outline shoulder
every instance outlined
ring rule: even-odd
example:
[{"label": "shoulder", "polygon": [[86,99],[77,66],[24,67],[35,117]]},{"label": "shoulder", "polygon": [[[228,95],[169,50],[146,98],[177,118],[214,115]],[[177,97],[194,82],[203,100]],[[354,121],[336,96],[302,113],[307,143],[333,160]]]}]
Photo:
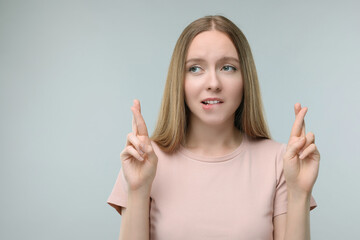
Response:
[{"label": "shoulder", "polygon": [[265,154],[276,154],[280,152],[283,152],[286,148],[286,144],[284,143],[279,142],[272,139],[258,138],[256,138],[248,137],[248,148],[255,151],[260,151]]},{"label": "shoulder", "polygon": [[155,141],[151,141],[151,144],[153,148],[153,150],[158,157],[168,157],[173,154],[168,153],[161,148]]},{"label": "shoulder", "polygon": [[157,143],[153,141],[151,141],[151,144],[156,155],[158,155],[158,153],[164,153]]}]

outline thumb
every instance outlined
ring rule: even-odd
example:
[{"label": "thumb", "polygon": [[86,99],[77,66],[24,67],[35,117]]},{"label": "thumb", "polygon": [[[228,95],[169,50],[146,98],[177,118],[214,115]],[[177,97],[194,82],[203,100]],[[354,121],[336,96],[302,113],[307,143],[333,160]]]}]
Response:
[{"label": "thumb", "polygon": [[157,157],[154,151],[154,149],[151,143],[151,141],[149,145],[148,143],[144,149],[144,152],[147,154],[149,159],[152,160],[157,159]]},{"label": "thumb", "polygon": [[306,138],[305,137],[301,137],[294,142],[288,145],[288,147],[285,156],[287,159],[291,159],[295,157],[300,151],[303,147],[306,142]]}]

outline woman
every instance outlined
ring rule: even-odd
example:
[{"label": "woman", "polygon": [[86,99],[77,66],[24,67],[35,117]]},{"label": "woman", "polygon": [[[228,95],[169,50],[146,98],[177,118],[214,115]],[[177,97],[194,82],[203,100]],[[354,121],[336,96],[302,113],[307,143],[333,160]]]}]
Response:
[{"label": "woman", "polygon": [[184,30],[176,44],[170,65],[159,117],[153,136],[149,138],[145,122],[141,115],[140,102],[136,99],[131,109],[133,113],[132,133],[127,136],[127,144],[121,155],[122,166],[115,185],[108,201],[122,216],[120,239],[244,239],[310,239],[309,210],[317,207],[311,193],[318,174],[320,156],[315,144],[313,133],[305,134],[304,118],[308,108],[295,104],[295,119],[287,146],[271,139],[264,117],[258,81],[255,66],[248,42],[240,30],[229,20],[221,16],[207,16],[193,22]]}]

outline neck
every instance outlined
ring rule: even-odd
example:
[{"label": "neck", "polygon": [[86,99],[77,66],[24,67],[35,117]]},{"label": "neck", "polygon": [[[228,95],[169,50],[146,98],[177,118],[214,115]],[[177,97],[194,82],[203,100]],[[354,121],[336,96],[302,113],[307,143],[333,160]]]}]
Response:
[{"label": "neck", "polygon": [[242,141],[243,136],[239,129],[235,127],[233,122],[221,125],[216,125],[196,124],[196,121],[190,121],[187,131],[184,147],[197,154],[205,156],[221,156],[231,152],[235,150],[239,146]]}]

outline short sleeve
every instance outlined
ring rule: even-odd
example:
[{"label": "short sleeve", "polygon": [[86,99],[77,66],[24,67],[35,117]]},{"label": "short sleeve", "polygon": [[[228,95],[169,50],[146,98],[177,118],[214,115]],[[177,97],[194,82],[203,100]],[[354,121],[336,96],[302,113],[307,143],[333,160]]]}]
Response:
[{"label": "short sleeve", "polygon": [[[285,178],[283,168],[283,157],[286,151],[287,144],[282,144],[280,149],[276,157],[276,188],[274,202],[274,206],[273,217],[287,212],[287,191]],[[318,205],[312,195],[311,197],[310,202],[310,210],[313,210]]]},{"label": "short sleeve", "polygon": [[125,209],[127,205],[128,193],[126,181],[123,173],[123,169],[121,168],[120,170],[114,186],[110,195],[108,198],[107,202],[110,206],[114,207],[121,215],[121,207],[125,207]]}]

